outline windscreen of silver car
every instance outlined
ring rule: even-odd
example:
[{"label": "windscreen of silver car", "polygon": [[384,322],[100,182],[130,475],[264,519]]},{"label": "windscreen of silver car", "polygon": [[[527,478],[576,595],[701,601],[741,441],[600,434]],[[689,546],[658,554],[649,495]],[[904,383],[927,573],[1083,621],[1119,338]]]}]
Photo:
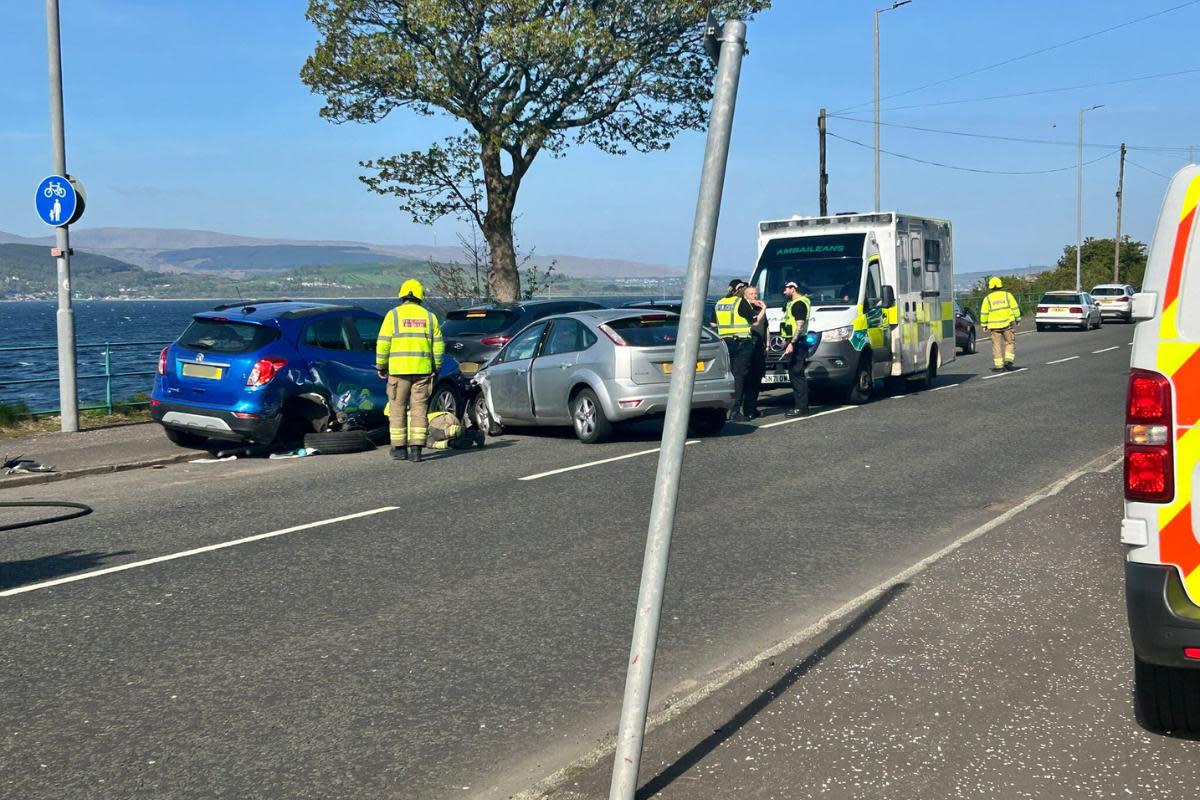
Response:
[{"label": "windscreen of silver car", "polygon": [[269,343],[279,338],[281,332],[276,328],[256,324],[231,321],[223,318],[196,318],[179,338],[177,344],[184,348],[216,353],[237,354],[254,352]]}]

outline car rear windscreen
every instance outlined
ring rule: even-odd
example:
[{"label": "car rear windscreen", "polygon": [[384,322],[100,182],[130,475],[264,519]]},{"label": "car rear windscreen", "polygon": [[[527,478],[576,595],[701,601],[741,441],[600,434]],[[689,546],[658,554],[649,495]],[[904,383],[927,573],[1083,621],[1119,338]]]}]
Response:
[{"label": "car rear windscreen", "polygon": [[1054,294],[1044,294],[1039,301],[1039,304],[1048,305],[1063,305],[1082,304],[1079,295],[1071,294],[1064,294],[1060,295]]},{"label": "car rear windscreen", "polygon": [[[651,347],[674,346],[678,337],[679,317],[672,315],[651,314],[651,315],[629,317],[611,321],[605,324],[629,345],[635,347]],[[712,333],[701,328],[701,341],[707,343],[716,342],[716,338]]]},{"label": "car rear windscreen", "polygon": [[1098,297],[1103,296],[1107,297],[1118,296],[1123,296],[1126,294],[1123,288],[1117,287],[1097,287],[1091,291],[1091,295]]},{"label": "car rear windscreen", "polygon": [[251,353],[280,337],[279,329],[255,324],[208,318],[195,318],[176,343],[185,348],[208,352],[231,354]]},{"label": "car rear windscreen", "polygon": [[489,310],[461,310],[449,312],[441,327],[443,337],[461,337],[484,336],[497,333],[507,329],[518,317],[516,311],[491,309]]}]

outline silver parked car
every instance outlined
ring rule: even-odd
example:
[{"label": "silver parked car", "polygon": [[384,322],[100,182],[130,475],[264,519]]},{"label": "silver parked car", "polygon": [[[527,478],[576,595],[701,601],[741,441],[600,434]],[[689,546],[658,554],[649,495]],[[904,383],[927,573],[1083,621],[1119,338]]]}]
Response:
[{"label": "silver parked car", "polygon": [[1035,318],[1036,329],[1041,332],[1053,327],[1076,327],[1084,331],[1102,326],[1101,307],[1088,292],[1052,291],[1043,294],[1038,303]]},{"label": "silver parked car", "polygon": [[1106,319],[1110,317],[1120,319],[1127,323],[1132,322],[1132,299],[1136,291],[1130,284],[1102,284],[1093,288],[1090,293],[1100,304],[1102,317]]},{"label": "silver parked car", "polygon": [[[475,375],[481,391],[474,413],[481,428],[495,433],[503,425],[571,425],[582,443],[598,443],[609,436],[615,423],[665,413],[679,318],[676,314],[633,309],[603,309],[577,312],[536,321],[522,330]],[[691,418],[692,433],[708,436],[721,430],[733,401],[734,383],[725,344],[710,331],[702,330]]]}]

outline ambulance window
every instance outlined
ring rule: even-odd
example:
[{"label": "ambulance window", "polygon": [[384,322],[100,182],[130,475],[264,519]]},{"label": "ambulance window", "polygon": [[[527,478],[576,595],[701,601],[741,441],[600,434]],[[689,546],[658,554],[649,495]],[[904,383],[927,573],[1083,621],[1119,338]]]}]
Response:
[{"label": "ambulance window", "polygon": [[876,307],[881,300],[880,284],[881,286],[879,260],[872,260],[869,266],[864,290],[863,305],[864,309],[870,309]]},{"label": "ambulance window", "polygon": [[1194,225],[1184,265],[1184,269],[1181,282],[1177,323],[1180,331],[1184,337],[1193,341],[1200,340],[1200,225]]},{"label": "ambulance window", "polygon": [[941,256],[941,242],[937,240],[926,240],[924,245],[925,255],[925,269],[929,272],[937,272],[940,270]]},{"label": "ambulance window", "polygon": [[919,275],[921,271],[921,262],[923,254],[922,251],[921,238],[919,234],[912,234],[910,241],[911,252],[910,259],[912,275],[915,277]]}]

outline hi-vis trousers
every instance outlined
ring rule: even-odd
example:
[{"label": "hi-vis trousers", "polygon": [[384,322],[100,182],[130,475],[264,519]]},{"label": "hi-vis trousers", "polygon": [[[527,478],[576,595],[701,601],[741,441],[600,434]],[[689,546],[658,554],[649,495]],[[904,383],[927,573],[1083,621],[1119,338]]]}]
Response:
[{"label": "hi-vis trousers", "polygon": [[425,447],[428,430],[428,405],[433,384],[433,373],[424,375],[390,375],[387,384],[387,393],[389,405],[389,431],[391,447],[415,446]]},{"label": "hi-vis trousers", "polygon": [[993,329],[989,331],[991,337],[993,361],[994,367],[1002,367],[1006,364],[1012,364],[1015,360],[1015,324],[1000,330]]}]

